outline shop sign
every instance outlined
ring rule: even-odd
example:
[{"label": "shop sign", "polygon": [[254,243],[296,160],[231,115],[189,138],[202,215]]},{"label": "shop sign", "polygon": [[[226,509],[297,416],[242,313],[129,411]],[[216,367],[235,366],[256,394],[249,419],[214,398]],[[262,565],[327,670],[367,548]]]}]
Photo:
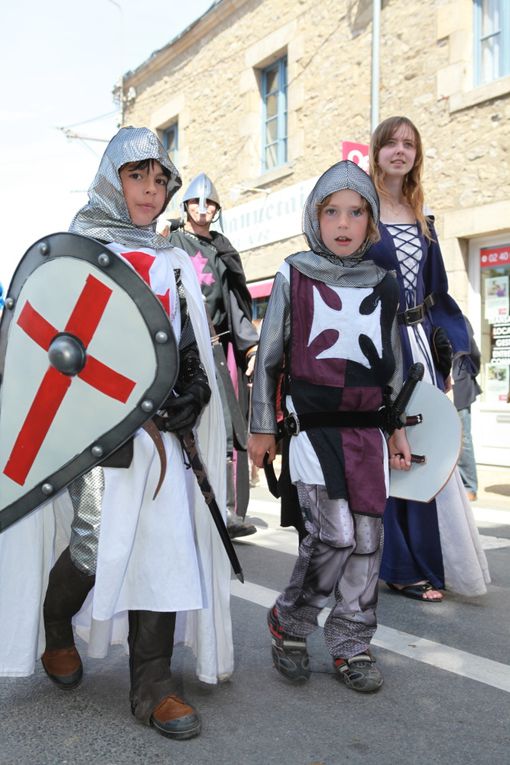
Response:
[{"label": "shop sign", "polygon": [[302,214],[305,201],[317,179],[315,177],[288,187],[279,191],[269,193],[263,197],[248,203],[234,207],[222,213],[224,232],[239,252],[262,246],[266,244],[296,236],[302,233]]},{"label": "shop sign", "polygon": [[501,245],[503,246],[480,248],[480,267],[485,268],[489,267],[492,268],[500,266],[506,266],[510,265],[510,245]]},{"label": "shop sign", "polygon": [[350,160],[361,166],[363,170],[368,173],[369,169],[369,146],[366,144],[347,141],[342,141],[342,160]]},{"label": "shop sign", "polygon": [[510,363],[510,322],[491,325],[491,361],[494,363]]}]

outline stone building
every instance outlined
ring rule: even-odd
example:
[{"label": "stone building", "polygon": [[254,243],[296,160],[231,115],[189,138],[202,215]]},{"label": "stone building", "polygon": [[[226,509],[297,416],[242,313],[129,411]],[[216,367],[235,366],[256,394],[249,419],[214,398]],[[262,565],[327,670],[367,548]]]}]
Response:
[{"label": "stone building", "polygon": [[[474,424],[478,461],[510,466],[510,407],[506,400],[510,382],[510,160],[510,2],[502,0],[385,0],[372,20],[373,0],[216,0],[202,17],[123,79],[123,124],[146,125],[159,133],[173,156],[186,184],[201,170],[212,176],[222,200],[226,232],[241,253],[259,315],[263,314],[271,279],[285,256],[304,247],[300,232],[302,204],[315,178],[336,160],[349,156],[363,162],[374,112],[380,119],[396,114],[407,114],[419,128],[424,142],[426,203],[435,215],[452,293],[470,318],[483,353],[482,394],[475,408]],[[379,104],[372,100],[373,35],[379,46],[379,73],[374,85]]]}]

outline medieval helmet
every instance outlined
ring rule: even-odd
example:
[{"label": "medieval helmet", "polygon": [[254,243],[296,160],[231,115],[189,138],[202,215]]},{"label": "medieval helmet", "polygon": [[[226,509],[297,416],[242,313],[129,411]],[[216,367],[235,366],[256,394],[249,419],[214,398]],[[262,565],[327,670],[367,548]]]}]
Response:
[{"label": "medieval helmet", "polygon": [[222,209],[218,193],[212,181],[205,173],[201,172],[193,179],[184,193],[182,200],[184,207],[186,202],[192,199],[199,199],[199,213],[205,214],[207,210],[207,200],[210,200],[217,204],[218,210]]}]

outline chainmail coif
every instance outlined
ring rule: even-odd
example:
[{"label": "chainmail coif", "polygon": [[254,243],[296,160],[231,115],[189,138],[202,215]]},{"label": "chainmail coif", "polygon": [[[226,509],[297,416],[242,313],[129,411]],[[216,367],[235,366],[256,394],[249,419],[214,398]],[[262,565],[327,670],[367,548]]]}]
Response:
[{"label": "chainmail coif", "polygon": [[171,173],[167,183],[167,196],[164,208],[182,184],[179,173],[169,158],[167,152],[155,134],[147,128],[123,127],[110,141],[101,160],[96,176],[88,191],[89,201],[75,216],[70,227],[70,231],[108,242],[116,242],[122,245],[137,246],[160,249],[169,247],[168,239],[156,233],[156,221],[146,226],[135,226],[131,221],[122,188],[119,172],[120,168],[128,163],[154,159]]}]

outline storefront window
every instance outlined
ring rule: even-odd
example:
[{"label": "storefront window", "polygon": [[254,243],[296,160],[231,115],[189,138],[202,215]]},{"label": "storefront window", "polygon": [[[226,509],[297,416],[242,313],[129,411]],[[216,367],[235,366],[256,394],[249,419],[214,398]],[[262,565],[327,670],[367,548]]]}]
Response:
[{"label": "storefront window", "polygon": [[269,296],[262,297],[253,299],[252,304],[252,318],[254,322],[260,321],[264,318],[268,303],[269,299]]},{"label": "storefront window", "polygon": [[510,386],[510,314],[509,305],[510,283],[510,243],[493,247],[485,247],[480,249],[481,294],[482,308],[482,359],[483,365],[482,374],[483,402],[492,406],[507,403]]}]

